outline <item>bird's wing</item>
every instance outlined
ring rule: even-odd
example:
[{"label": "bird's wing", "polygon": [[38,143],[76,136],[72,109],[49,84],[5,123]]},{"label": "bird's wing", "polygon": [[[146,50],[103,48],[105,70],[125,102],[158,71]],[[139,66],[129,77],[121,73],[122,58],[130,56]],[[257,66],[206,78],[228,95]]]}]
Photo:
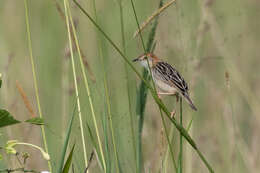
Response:
[{"label": "bird's wing", "polygon": [[160,75],[161,79],[162,80],[166,83],[176,88],[180,91],[182,95],[184,95],[188,94],[188,90],[189,90],[188,86],[184,79],[181,76],[178,71],[169,64],[165,62],[159,62],[153,67],[154,69],[156,74],[159,75]]}]

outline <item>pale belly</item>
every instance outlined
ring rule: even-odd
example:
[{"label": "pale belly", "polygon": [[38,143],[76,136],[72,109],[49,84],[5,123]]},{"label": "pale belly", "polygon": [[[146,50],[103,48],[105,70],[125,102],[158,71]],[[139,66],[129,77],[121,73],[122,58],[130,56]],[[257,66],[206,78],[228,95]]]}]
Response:
[{"label": "pale belly", "polygon": [[160,90],[166,93],[170,93],[175,94],[178,92],[176,88],[169,85],[160,80],[154,80],[155,83]]}]

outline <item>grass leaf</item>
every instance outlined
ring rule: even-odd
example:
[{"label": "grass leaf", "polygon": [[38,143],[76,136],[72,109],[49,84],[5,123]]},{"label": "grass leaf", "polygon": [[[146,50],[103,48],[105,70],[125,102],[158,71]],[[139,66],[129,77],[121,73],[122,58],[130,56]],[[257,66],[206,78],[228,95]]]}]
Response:
[{"label": "grass leaf", "polygon": [[66,162],[62,171],[62,173],[68,173],[71,165],[73,153],[75,145],[76,144],[74,144],[68,157]]},{"label": "grass leaf", "polygon": [[61,172],[63,165],[64,161],[67,148],[69,139],[70,137],[71,132],[72,128],[73,121],[74,119],[74,115],[76,108],[76,103],[75,103],[72,116],[71,117],[68,128],[67,130],[65,139],[62,151],[62,154],[59,167],[58,172]]},{"label": "grass leaf", "polygon": [[0,109],[0,128],[7,126],[9,126],[15,124],[20,123],[20,121],[13,118],[13,116],[7,111],[3,109]]},{"label": "grass leaf", "polygon": [[25,122],[35,125],[44,125],[44,123],[43,118],[37,117],[33,118],[32,118],[25,121]]}]

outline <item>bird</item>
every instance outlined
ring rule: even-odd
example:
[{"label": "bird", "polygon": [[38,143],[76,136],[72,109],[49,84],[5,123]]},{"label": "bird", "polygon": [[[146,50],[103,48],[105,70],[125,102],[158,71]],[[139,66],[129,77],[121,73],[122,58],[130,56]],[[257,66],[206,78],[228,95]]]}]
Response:
[{"label": "bird", "polygon": [[[166,62],[165,62],[160,59],[155,55],[152,53],[145,53],[134,59],[133,58],[133,62],[138,62],[145,68],[150,72],[151,69],[151,71],[152,77],[154,82],[161,92],[157,92],[159,99],[161,94],[162,95],[176,95],[178,99],[178,95],[181,95],[187,102],[193,110],[197,111],[197,109],[190,97],[189,94],[189,89],[188,85],[185,81],[184,79],[176,69]],[[172,112],[172,116],[176,113],[174,112],[176,111]]]}]

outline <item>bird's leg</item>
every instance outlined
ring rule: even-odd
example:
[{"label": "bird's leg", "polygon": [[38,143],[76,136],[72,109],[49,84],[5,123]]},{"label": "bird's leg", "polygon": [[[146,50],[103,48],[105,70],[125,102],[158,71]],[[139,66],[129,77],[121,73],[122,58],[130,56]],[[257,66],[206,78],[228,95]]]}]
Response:
[{"label": "bird's leg", "polygon": [[176,94],[176,102],[180,101],[179,100],[179,94]]},{"label": "bird's leg", "polygon": [[171,117],[173,120],[175,113],[176,115],[176,112],[174,108],[173,111],[171,113]]},{"label": "bird's leg", "polygon": [[161,98],[159,91],[158,93],[157,91],[157,95],[160,100]]},{"label": "bird's leg", "polygon": [[158,92],[158,94],[163,95],[173,95],[173,93],[168,93]]},{"label": "bird's leg", "polygon": [[169,93],[157,92],[157,95],[160,100],[161,98],[160,94],[161,95],[172,95],[172,93]]}]

